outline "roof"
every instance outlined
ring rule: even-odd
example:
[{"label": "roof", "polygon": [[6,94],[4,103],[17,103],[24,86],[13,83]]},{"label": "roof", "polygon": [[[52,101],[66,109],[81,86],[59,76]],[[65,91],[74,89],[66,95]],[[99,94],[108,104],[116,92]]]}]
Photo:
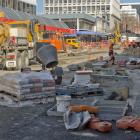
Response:
[{"label": "roof", "polygon": [[90,15],[81,13],[75,14],[77,13],[73,14],[51,14],[43,15],[43,17],[46,17],[52,19],[60,19],[58,18],[65,19],[75,19],[79,18],[80,19],[84,19],[91,22],[96,22],[96,18]]},{"label": "roof", "polygon": [[41,23],[40,24],[48,25],[49,26],[53,26],[61,28],[69,28],[64,22],[60,22],[55,20],[49,19],[45,17],[37,16],[26,13],[20,11],[16,11],[12,9],[6,8],[0,6],[0,10],[4,12],[6,17],[7,18],[15,20],[24,20],[39,19],[37,20]]}]

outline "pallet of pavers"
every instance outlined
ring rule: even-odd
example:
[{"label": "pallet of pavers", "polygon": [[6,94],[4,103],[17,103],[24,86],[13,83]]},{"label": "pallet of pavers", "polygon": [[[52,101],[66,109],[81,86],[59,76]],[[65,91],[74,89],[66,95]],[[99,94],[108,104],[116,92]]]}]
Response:
[{"label": "pallet of pavers", "polygon": [[30,101],[36,100],[48,98],[54,98],[55,92],[55,82],[52,77],[50,73],[47,71],[43,71],[41,72],[35,72],[23,73],[7,74],[1,77],[0,78],[0,97],[3,98],[5,97],[10,99],[14,101],[15,102],[27,101],[32,100]]}]

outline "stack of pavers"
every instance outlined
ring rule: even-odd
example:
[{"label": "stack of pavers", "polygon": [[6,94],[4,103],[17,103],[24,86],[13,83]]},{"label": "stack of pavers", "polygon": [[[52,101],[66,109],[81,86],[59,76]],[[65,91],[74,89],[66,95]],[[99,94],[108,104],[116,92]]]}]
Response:
[{"label": "stack of pavers", "polygon": [[0,93],[1,97],[3,95],[8,97],[12,99],[12,100],[17,102],[22,101],[30,100],[47,98],[52,97],[54,97],[55,91],[55,83],[51,75],[48,71],[45,71],[41,72],[36,72],[22,73],[8,74],[1,77],[0,78]]}]

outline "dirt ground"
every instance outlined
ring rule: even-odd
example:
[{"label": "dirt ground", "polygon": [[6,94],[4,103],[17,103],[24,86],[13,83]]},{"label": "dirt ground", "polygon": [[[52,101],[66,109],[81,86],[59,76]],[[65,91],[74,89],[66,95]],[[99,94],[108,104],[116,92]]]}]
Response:
[{"label": "dirt ground", "polygon": [[[8,107],[0,106],[0,140],[67,140],[119,140],[140,140],[140,133],[130,130],[125,131],[116,129],[115,124],[115,122],[111,122],[113,123],[113,129],[111,133],[103,134],[93,130],[90,130],[86,129],[82,131],[68,131],[66,130],[64,125],[63,118],[61,117],[51,117],[47,116],[47,110],[54,104],[40,104],[40,105],[18,108],[12,108]],[[80,63],[89,60],[89,54],[77,54],[77,56],[69,57],[66,56],[66,54],[62,54],[59,56],[60,64],[60,65],[64,67],[70,64],[75,63]],[[138,71],[134,72],[130,72],[130,74],[133,78],[133,80],[137,82],[136,86],[135,86],[131,89],[131,93],[133,96],[133,92],[135,95],[139,94],[140,88],[138,83],[140,82],[139,72]],[[108,55],[106,50],[106,52],[99,52],[93,53],[94,57],[98,57],[103,55],[105,57]],[[66,83],[70,80],[72,73],[66,72],[65,73],[65,77],[64,79]],[[40,69],[40,66],[32,66],[32,69],[36,70]],[[5,74],[10,72],[9,71],[0,71],[0,75],[1,75]]]},{"label": "dirt ground", "polygon": [[46,114],[46,110],[49,108],[50,104],[48,105],[39,105],[31,107],[15,108],[0,107],[0,135],[0,140],[67,140],[117,140],[140,140],[140,134],[130,130],[127,131],[117,130],[114,123],[112,132],[110,133],[103,134],[93,130],[90,130],[86,129],[82,131],[67,131],[64,126],[63,119],[58,117],[48,117]]}]

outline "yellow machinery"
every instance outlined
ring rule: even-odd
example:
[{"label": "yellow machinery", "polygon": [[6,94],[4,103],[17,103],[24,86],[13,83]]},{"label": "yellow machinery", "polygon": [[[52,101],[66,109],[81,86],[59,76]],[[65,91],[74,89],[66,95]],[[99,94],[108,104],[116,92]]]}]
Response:
[{"label": "yellow machinery", "polygon": [[111,42],[112,42],[116,44],[120,44],[121,42],[120,43],[121,37],[121,36],[119,24],[116,24],[115,27],[114,36],[111,40]]},{"label": "yellow machinery", "polygon": [[65,38],[65,43],[69,46],[74,48],[75,49],[79,49],[80,48],[80,44],[76,38]]}]

